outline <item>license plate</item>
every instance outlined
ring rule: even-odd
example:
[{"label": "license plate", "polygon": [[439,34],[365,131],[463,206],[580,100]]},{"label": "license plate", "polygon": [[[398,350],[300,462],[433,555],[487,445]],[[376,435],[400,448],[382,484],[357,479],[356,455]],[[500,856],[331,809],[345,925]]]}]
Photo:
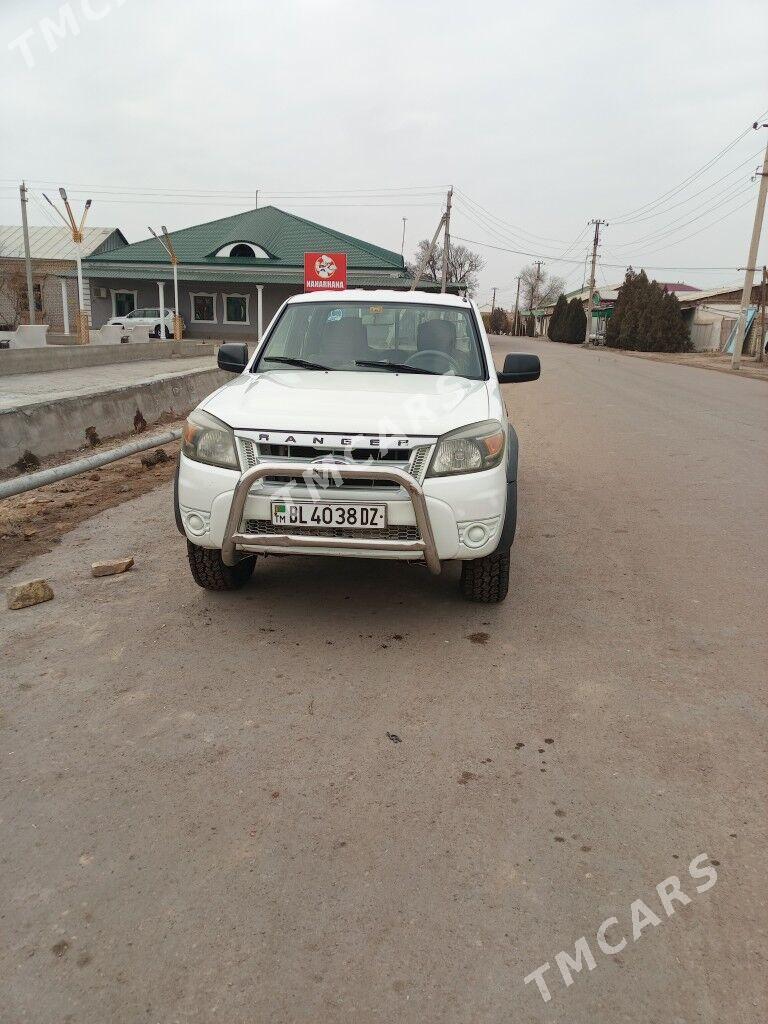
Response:
[{"label": "license plate", "polygon": [[291,527],[323,527],[328,528],[339,527],[359,529],[384,529],[386,525],[386,504],[365,505],[357,503],[345,503],[341,502],[327,503],[273,501],[272,506],[272,525]]}]

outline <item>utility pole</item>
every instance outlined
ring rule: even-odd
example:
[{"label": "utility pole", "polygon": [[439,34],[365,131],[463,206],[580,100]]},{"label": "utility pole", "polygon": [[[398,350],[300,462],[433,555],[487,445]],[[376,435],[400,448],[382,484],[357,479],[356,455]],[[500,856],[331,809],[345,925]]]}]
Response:
[{"label": "utility pole", "polygon": [[433,252],[440,232],[443,228],[445,223],[446,215],[447,214],[443,213],[438,224],[437,228],[429,245],[422,257],[417,268],[412,285],[409,290],[414,292],[417,288],[420,280],[423,275],[427,264]]},{"label": "utility pole", "polygon": [[258,203],[259,189],[255,190],[255,209],[258,209]]},{"label": "utility pole", "polygon": [[492,315],[495,309],[495,306],[497,287],[494,286],[493,289],[492,300],[491,313]]},{"label": "utility pole", "polygon": [[[747,311],[750,303],[755,269],[768,188],[768,145],[767,143],[761,172],[757,172],[761,178],[750,245],[749,254],[747,262],[735,343],[732,359],[732,369],[739,369],[746,331]],[[768,123],[761,123],[755,122],[752,129],[768,128]]]},{"label": "utility pole", "polygon": [[[536,268],[536,275],[531,289],[531,293],[529,299],[529,329],[531,326],[531,321],[533,321],[533,305],[536,300],[538,285],[541,278],[541,267],[544,265],[542,260],[533,261]],[[535,321],[534,323],[533,330],[535,336]]]},{"label": "utility pole", "polygon": [[520,275],[518,274],[516,278],[517,284],[514,312],[513,331],[514,336],[518,336],[519,332],[518,326],[519,314],[519,304],[520,282]]},{"label": "utility pole", "polygon": [[80,344],[87,345],[90,341],[88,315],[85,310],[83,277],[82,272],[82,251],[83,231],[87,215],[92,203],[91,198],[87,199],[79,225],[75,221],[67,196],[66,190],[62,187],[59,191],[67,213],[68,221],[55,204],[43,192],[43,196],[70,230],[75,247],[77,270],[79,308],[78,313],[78,331]]},{"label": "utility pole", "polygon": [[403,216],[402,220],[403,226],[402,232],[401,251],[401,257],[404,257],[404,253],[406,230],[406,226],[407,218]]},{"label": "utility pole", "polygon": [[758,340],[756,356],[758,362],[763,362],[765,353],[766,329],[766,287],[768,284],[768,269],[764,265],[762,270],[761,293],[761,306],[760,329],[758,336]]},{"label": "utility pole", "polygon": [[27,290],[28,298],[29,322],[31,325],[35,325],[35,310],[34,291],[31,259],[28,224],[27,217],[27,189],[24,181],[20,187],[21,211],[25,257]]},{"label": "utility pole", "polygon": [[599,240],[600,225],[608,224],[606,220],[594,219],[588,222],[595,225],[591,264],[588,295],[588,300],[586,312],[586,324],[584,345],[588,345],[590,341],[592,318],[593,303],[595,287],[595,282],[597,251]]},{"label": "utility pole", "polygon": [[447,194],[447,201],[444,226],[444,247],[442,272],[441,293],[445,293],[447,289],[448,270],[450,247],[450,221],[453,193],[452,185]]}]

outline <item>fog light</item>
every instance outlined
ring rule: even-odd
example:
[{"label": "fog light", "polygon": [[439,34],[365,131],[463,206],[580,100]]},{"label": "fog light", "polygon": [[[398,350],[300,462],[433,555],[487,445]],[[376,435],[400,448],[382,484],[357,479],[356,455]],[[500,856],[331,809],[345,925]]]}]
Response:
[{"label": "fog light", "polygon": [[205,528],[205,524],[201,516],[195,513],[187,515],[187,524],[191,532],[198,534],[203,532]]},{"label": "fog light", "polygon": [[474,524],[467,529],[465,535],[465,542],[472,546],[480,546],[485,542],[487,535],[487,531],[485,526],[481,524]]}]

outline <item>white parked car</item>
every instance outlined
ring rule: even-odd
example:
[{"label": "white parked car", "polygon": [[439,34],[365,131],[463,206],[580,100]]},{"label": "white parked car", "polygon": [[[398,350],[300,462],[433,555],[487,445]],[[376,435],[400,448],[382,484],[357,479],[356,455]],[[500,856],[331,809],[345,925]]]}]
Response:
[{"label": "white parked car", "polygon": [[462,592],[470,600],[493,603],[506,597],[517,512],[518,439],[507,415],[499,384],[538,379],[541,371],[537,355],[509,354],[498,375],[477,305],[453,295],[354,290],[292,296],[280,309],[251,358],[244,344],[225,343],[218,351],[218,366],[237,375],[202,402],[186,421],[175,486],[175,521],[187,540],[190,567],[196,583],[209,590],[232,590],[248,581],[258,555],[293,554],[414,560],[438,574],[444,562],[460,560]]},{"label": "white parked car", "polygon": [[[172,338],[174,333],[174,310],[165,308],[161,327],[160,308],[155,308],[142,308],[136,309],[123,316],[112,317],[107,323],[129,330],[137,326],[144,326],[148,327],[150,335],[159,338],[163,336],[163,330],[165,338]],[[182,331],[186,328],[182,319]]]}]

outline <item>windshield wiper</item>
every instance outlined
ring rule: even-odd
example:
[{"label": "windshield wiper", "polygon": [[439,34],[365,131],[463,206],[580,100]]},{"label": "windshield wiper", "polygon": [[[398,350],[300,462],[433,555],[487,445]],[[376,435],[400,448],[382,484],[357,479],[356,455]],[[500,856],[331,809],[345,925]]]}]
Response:
[{"label": "windshield wiper", "polygon": [[356,360],[355,366],[381,368],[399,372],[433,375],[443,375],[438,372],[415,366],[404,363],[385,361],[361,360]]},{"label": "windshield wiper", "polygon": [[271,357],[265,356],[263,361],[270,361],[312,370],[328,371],[330,368],[316,363],[299,358],[289,357]]}]

